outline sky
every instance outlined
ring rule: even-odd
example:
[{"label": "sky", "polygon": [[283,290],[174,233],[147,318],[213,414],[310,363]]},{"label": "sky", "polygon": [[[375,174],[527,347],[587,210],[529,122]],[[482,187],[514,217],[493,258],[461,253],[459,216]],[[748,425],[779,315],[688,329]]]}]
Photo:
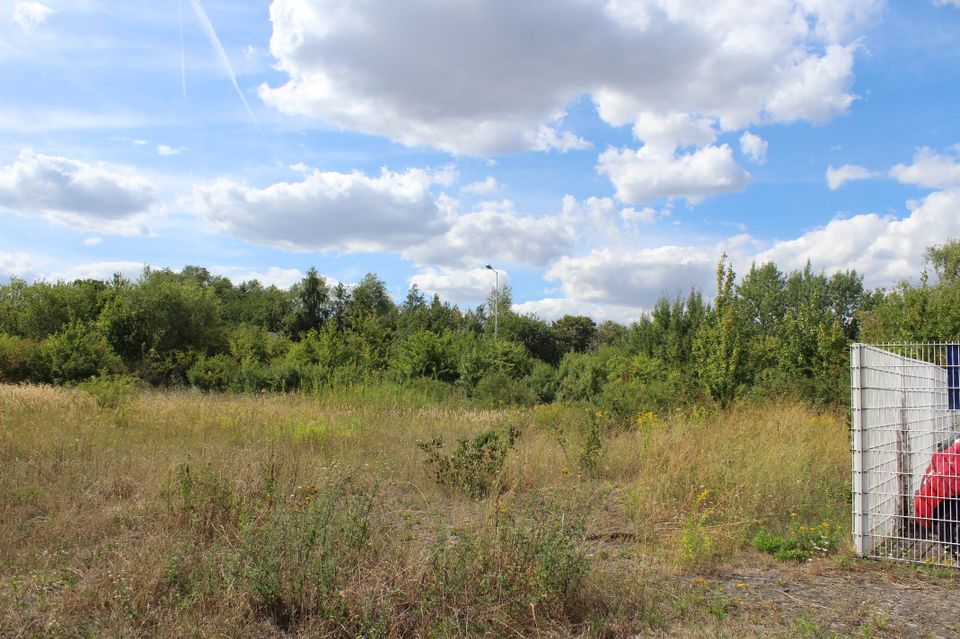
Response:
[{"label": "sky", "polygon": [[250,279],[287,288],[314,266],[328,281],[349,284],[374,271],[399,301],[411,285],[464,307],[482,303],[496,280],[487,263],[512,287],[514,309],[550,320],[568,313],[631,322],[663,296],[684,296],[694,287],[712,296],[717,262],[724,253],[741,276],[755,263],[773,261],[785,272],[810,264],[818,272],[855,269],[872,288],[919,280],[925,248],[960,236],[960,0],[272,0],[163,0],[148,3],[95,0],[0,0],[0,278],[57,281],[199,264],[238,283]]}]

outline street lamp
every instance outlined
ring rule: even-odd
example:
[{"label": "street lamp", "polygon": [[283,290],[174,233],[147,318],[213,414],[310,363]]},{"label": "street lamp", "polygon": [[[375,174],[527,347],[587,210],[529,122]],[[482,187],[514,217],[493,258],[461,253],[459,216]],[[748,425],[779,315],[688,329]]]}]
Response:
[{"label": "street lamp", "polygon": [[499,274],[497,270],[493,268],[490,264],[486,264],[485,268],[490,270],[495,273],[495,280],[496,284],[494,301],[495,303],[495,341],[497,341],[498,335],[498,314],[499,292]]}]

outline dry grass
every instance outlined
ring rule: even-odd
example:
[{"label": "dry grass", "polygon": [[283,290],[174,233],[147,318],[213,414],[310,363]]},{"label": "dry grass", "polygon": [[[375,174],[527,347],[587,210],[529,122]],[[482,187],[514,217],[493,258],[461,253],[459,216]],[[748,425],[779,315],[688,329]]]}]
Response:
[{"label": "dry grass", "polygon": [[[689,574],[707,574],[751,554],[748,541],[760,524],[775,530],[786,528],[793,512],[805,520],[846,526],[849,464],[847,430],[841,415],[820,415],[798,404],[740,407],[719,414],[647,418],[625,427],[585,408],[549,405],[528,410],[487,411],[412,400],[401,393],[365,388],[318,397],[284,396],[266,397],[143,392],[114,408],[101,408],[93,397],[79,390],[0,385],[0,636],[21,636],[599,636],[669,632],[697,637],[705,619],[731,625],[719,596],[690,584]],[[522,434],[508,457],[495,494],[480,500],[436,484],[416,444],[442,434],[449,443],[489,429],[517,427]],[[589,452],[591,428],[603,433],[601,449]]]}]

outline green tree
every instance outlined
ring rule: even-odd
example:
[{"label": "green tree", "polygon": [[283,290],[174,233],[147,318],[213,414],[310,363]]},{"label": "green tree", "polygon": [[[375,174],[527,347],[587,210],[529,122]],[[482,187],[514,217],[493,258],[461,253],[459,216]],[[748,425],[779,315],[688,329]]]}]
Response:
[{"label": "green tree", "polygon": [[293,289],[294,309],[288,320],[288,331],[292,337],[296,338],[310,330],[318,330],[323,326],[330,314],[329,299],[329,289],[324,279],[319,274],[315,267],[311,267],[306,275]]},{"label": "green tree", "polygon": [[717,265],[717,293],[713,307],[701,323],[694,342],[694,357],[698,362],[701,383],[710,396],[722,405],[728,405],[740,391],[743,381],[744,346],[743,341],[743,321],[734,288],[735,275],[732,266],[728,265],[725,254]]},{"label": "green tree", "polygon": [[596,324],[591,318],[580,315],[564,315],[563,317],[555,321],[552,326],[557,336],[558,344],[562,352],[586,352],[595,344],[597,328]]}]

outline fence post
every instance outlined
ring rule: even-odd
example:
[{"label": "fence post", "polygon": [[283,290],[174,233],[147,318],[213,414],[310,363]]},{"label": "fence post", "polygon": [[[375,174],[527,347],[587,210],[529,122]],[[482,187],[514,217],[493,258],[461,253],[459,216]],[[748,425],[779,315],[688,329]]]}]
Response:
[{"label": "fence post", "polygon": [[863,345],[858,343],[851,345],[851,413],[852,435],[853,491],[853,534],[856,553],[861,557],[866,555],[866,532],[864,523],[867,516],[865,505],[864,474],[863,401]]}]

